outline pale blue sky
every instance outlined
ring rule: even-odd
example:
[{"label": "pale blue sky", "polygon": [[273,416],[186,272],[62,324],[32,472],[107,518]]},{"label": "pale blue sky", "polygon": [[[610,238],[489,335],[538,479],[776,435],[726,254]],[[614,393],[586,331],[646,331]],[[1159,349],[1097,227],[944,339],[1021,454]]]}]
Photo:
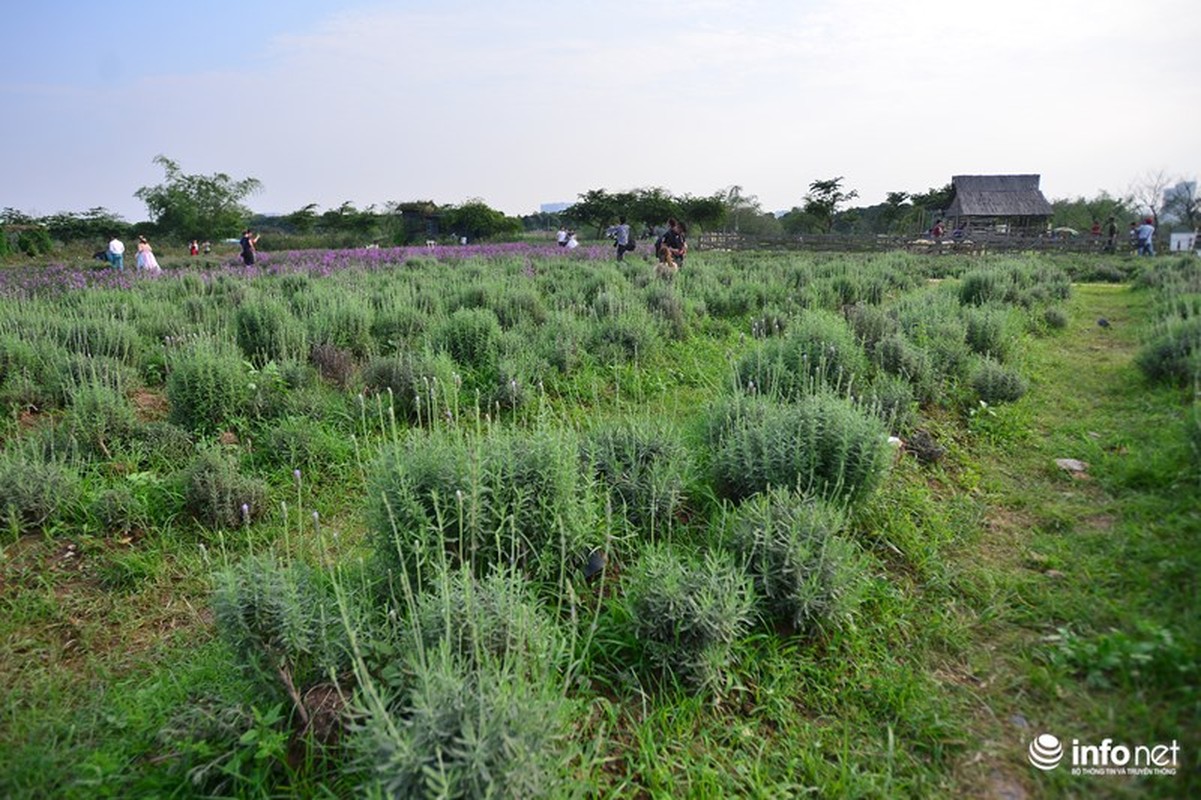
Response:
[{"label": "pale blue sky", "polygon": [[528,0],[396,2],[224,0],[194,4],[54,1],[8,5],[0,28],[1,204],[39,215],[104,206],[137,221],[147,214],[132,193],[162,178],[152,159],[161,152],[188,171],[258,177],[266,188],[248,202],[254,210],[288,212],[313,201],[325,209],[348,200],[359,206],[419,198],[454,204],[476,196],[510,214],[530,213],[544,202],[569,201],[588,189],[661,186],[675,193],[708,194],[736,183],[771,211],[799,204],[810,181],[842,175],[864,203],[880,202],[888,190],[918,191],[946,183],[952,174],[1037,172],[1049,197],[1121,193],[1148,171],[1195,179],[1201,167],[1201,7],[1191,0],[942,3],[929,0],[739,0],[554,3]]}]

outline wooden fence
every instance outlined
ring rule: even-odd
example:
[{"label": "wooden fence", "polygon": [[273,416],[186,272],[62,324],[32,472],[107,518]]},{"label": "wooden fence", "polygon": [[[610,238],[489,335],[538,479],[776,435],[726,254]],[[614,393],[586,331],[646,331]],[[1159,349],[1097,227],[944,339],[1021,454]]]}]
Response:
[{"label": "wooden fence", "polygon": [[[772,251],[875,252],[898,250],[934,254],[972,254],[988,252],[1039,251],[1101,254],[1105,252],[1106,238],[1087,235],[1054,238],[1043,236],[997,235],[973,236],[955,240],[948,236],[937,241],[928,237],[888,235],[852,235],[832,234],[785,237],[760,237],[728,232],[704,232],[695,240],[695,247],[700,250],[717,250],[738,251],[751,250]],[[1115,246],[1118,253],[1132,252],[1133,248],[1124,237],[1120,237]]]}]

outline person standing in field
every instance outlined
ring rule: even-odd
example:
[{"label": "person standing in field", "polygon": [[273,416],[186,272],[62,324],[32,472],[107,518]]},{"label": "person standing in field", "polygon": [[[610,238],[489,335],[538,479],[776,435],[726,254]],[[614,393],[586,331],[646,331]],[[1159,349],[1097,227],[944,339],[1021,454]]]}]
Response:
[{"label": "person standing in field", "polygon": [[1107,221],[1106,226],[1106,231],[1107,239],[1104,252],[1111,253],[1116,253],[1116,240],[1118,232],[1118,228],[1114,217],[1110,216]]},{"label": "person standing in field", "polygon": [[624,254],[633,250],[634,246],[631,242],[631,230],[626,217],[622,214],[617,225],[609,227],[606,231],[606,235],[615,238],[616,260],[620,262],[623,261]]},{"label": "person standing in field", "polygon": [[136,260],[136,269],[139,271],[144,271],[151,274],[157,274],[161,273],[161,269],[145,236],[139,236],[137,247]]},{"label": "person standing in field", "polygon": [[556,240],[559,247],[566,247],[568,240],[568,234],[565,226],[561,225],[560,226],[556,236]]},{"label": "person standing in field", "polygon": [[112,266],[122,272],[124,268],[123,253],[124,255],[124,244],[114,235],[109,243],[107,251],[108,260]]},{"label": "person standing in field", "polygon": [[191,240],[189,247],[189,255],[194,256],[198,255],[200,250],[198,240]]},{"label": "person standing in field", "polygon": [[205,240],[202,245],[202,250],[203,254],[207,256],[207,255],[211,254],[211,243],[207,240]]},{"label": "person standing in field", "polygon": [[570,250],[577,248],[579,244],[574,231],[568,231],[566,240],[563,246]]},{"label": "person standing in field", "polygon": [[1153,238],[1155,231],[1152,218],[1144,218],[1143,224],[1137,227],[1138,254],[1141,256],[1154,256]]},{"label": "person standing in field", "polygon": [[246,229],[240,239],[241,253],[242,260],[246,266],[254,265],[256,258],[256,244],[259,237],[251,229]]}]

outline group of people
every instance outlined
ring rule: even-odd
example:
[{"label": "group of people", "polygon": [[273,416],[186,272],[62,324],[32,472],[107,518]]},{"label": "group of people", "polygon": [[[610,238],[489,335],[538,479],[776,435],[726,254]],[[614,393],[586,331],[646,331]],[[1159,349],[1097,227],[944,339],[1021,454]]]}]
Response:
[{"label": "group of people", "polygon": [[1155,230],[1153,217],[1146,217],[1141,224],[1130,223],[1130,229],[1129,236],[1133,247],[1139,256],[1155,256],[1153,239]]},{"label": "group of people", "polygon": [[574,249],[578,247],[579,243],[574,230],[569,230],[564,226],[561,225],[557,233],[556,239],[558,246],[567,249]]},{"label": "group of people", "polygon": [[[135,260],[136,271],[152,274],[158,274],[162,271],[147,238],[143,235],[138,237]],[[111,239],[105,252],[106,259],[111,266],[120,271],[124,271],[124,261],[125,245],[115,234]]]}]

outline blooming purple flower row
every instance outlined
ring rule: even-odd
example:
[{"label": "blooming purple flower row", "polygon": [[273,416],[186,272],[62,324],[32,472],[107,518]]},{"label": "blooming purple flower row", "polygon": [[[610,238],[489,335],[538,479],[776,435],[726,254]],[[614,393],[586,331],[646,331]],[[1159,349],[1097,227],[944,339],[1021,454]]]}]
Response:
[{"label": "blooming purple flower row", "polygon": [[[207,282],[219,275],[250,279],[264,275],[299,273],[322,276],[345,270],[378,270],[396,267],[414,259],[429,259],[454,264],[469,259],[527,258],[532,259],[569,258],[575,260],[592,261],[612,259],[612,248],[604,245],[585,245],[569,252],[553,244],[502,243],[456,246],[373,248],[337,250],[302,250],[260,253],[258,263],[248,268],[235,258],[220,268],[200,271],[190,270],[168,270],[162,277],[198,275]],[[119,271],[108,268],[76,267],[54,262],[48,265],[29,265],[0,269],[0,296],[31,297],[91,288],[128,289],[142,281],[162,278],[130,270]]]}]

